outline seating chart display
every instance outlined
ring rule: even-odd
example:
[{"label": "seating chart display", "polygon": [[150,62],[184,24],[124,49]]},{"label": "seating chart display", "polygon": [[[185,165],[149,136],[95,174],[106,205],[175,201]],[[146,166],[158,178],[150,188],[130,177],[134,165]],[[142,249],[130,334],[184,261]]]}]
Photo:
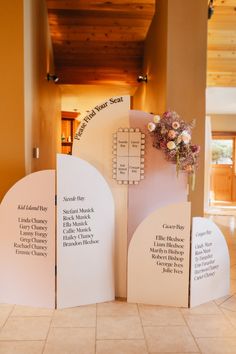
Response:
[{"label": "seating chart display", "polygon": [[145,138],[145,134],[141,133],[139,129],[126,128],[124,129],[119,129],[117,133],[113,137],[113,178],[116,179],[119,184],[138,184],[140,180],[144,179],[144,172]]}]

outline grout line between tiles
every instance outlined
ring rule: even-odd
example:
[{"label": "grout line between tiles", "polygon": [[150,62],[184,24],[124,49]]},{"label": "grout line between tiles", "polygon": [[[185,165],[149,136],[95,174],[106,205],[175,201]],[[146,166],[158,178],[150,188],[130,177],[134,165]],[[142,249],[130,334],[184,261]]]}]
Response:
[{"label": "grout line between tiles", "polygon": [[235,296],[234,293],[233,295],[229,295],[229,297],[223,301],[223,302],[218,305],[219,304],[215,304],[219,307],[220,307],[226,302],[230,299]]},{"label": "grout line between tiles", "polygon": [[146,346],[147,353],[149,353],[147,340],[146,337],[143,324],[141,315],[139,306],[140,305],[136,304],[138,312],[141,325],[144,339],[145,343],[145,348]]},{"label": "grout line between tiles", "polygon": [[16,305],[13,305],[13,307],[11,311],[9,313],[1,328],[0,329],[0,334],[5,325],[11,315],[11,314],[14,310]]},{"label": "grout line between tiles", "polygon": [[43,354],[45,350],[47,341],[51,327],[52,322],[53,318],[53,317],[55,313],[55,309],[53,313],[53,314],[52,314],[48,329],[47,334],[45,338],[43,348],[41,353]]},{"label": "grout line between tiles", "polygon": [[191,329],[186,320],[184,315],[183,315],[181,311],[180,311],[183,317],[184,323],[185,321],[186,326],[189,330],[192,337],[198,349],[199,353],[200,354],[203,352],[201,351],[199,346],[196,340],[196,338],[193,334]]}]

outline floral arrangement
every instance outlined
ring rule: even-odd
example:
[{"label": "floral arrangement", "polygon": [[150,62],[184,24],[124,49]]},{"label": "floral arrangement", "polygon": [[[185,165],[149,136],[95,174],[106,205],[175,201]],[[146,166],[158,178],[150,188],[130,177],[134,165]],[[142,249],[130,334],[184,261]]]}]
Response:
[{"label": "floral arrangement", "polygon": [[173,111],[166,111],[162,116],[154,115],[153,122],[149,122],[148,129],[151,133],[153,137],[153,145],[154,147],[163,151],[167,160],[172,162],[176,164],[176,170],[178,176],[179,171],[184,171],[191,175],[192,179],[192,189],[194,189],[195,179],[195,173],[197,166],[198,162],[198,158],[200,150],[200,146],[191,144],[191,138],[192,130],[195,125],[195,121],[188,123],[181,119],[177,113]]}]

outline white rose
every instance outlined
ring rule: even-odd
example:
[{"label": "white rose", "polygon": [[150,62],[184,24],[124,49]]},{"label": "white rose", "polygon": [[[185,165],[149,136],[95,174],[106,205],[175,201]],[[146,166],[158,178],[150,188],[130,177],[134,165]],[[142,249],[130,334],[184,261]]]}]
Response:
[{"label": "white rose", "polygon": [[161,118],[159,115],[154,115],[153,120],[154,123],[159,123]]},{"label": "white rose", "polygon": [[172,141],[169,141],[167,144],[167,148],[170,150],[172,150],[176,148],[176,144]]},{"label": "white rose", "polygon": [[181,134],[181,140],[186,144],[188,144],[189,143],[191,139],[191,135],[186,131],[183,131]]},{"label": "white rose", "polygon": [[147,127],[150,132],[154,131],[156,127],[156,126],[153,122],[149,122]]}]

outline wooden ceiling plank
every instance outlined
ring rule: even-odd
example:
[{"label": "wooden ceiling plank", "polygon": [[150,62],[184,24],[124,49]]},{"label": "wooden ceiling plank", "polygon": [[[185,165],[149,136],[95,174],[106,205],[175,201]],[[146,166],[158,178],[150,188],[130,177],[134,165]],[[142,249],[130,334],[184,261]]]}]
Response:
[{"label": "wooden ceiling plank", "polygon": [[139,71],[137,74],[137,68],[129,68],[131,69],[123,68],[119,68],[115,67],[113,68],[105,65],[105,62],[103,66],[103,70],[102,72],[100,68],[88,67],[84,67],[70,66],[72,67],[62,65],[60,66],[56,66],[56,69],[57,73],[63,72],[67,73],[73,72],[83,74],[83,73],[88,74],[86,73],[96,72],[96,76],[103,76],[103,74],[109,75],[107,74],[112,75],[113,72],[115,76],[116,75],[126,75],[132,73],[132,75],[136,75],[136,78],[139,73]]},{"label": "wooden ceiling plank", "polygon": [[137,11],[149,10],[150,12],[154,12],[155,8],[155,0],[132,0],[128,1],[124,0],[112,0],[106,1],[96,0],[90,1],[92,0],[47,0],[47,5],[48,9],[59,9],[84,10],[107,11],[111,12],[116,11],[121,11],[125,10],[130,9]]},{"label": "wooden ceiling plank", "polygon": [[[95,32],[102,33],[124,33],[128,31],[132,32],[133,34],[138,33],[139,35],[144,32],[144,27],[136,27],[131,24],[130,24],[126,26],[102,26],[90,25],[81,27],[79,26],[74,26],[64,25],[59,27],[59,30],[60,34],[73,34],[71,35],[77,34],[81,34],[86,33],[84,34],[91,33],[97,33]],[[52,36],[58,33],[58,31],[57,26],[54,26],[51,30]]]},{"label": "wooden ceiling plank", "polygon": [[[74,58],[80,58],[80,60],[88,60],[87,57],[98,57],[100,61],[101,60],[111,60],[114,58],[117,60],[142,60],[142,53],[138,52],[122,50],[116,50],[112,49],[112,51],[101,51],[103,50],[98,51],[93,49],[94,50],[82,51],[78,50],[67,52],[63,52],[59,50],[54,50],[54,53],[55,57],[58,57],[57,62],[62,61],[66,58],[66,60],[74,60]],[[60,57],[62,58],[64,59],[60,59]]]},{"label": "wooden ceiling plank", "polygon": [[232,7],[236,6],[235,1],[236,0],[214,0],[214,6],[216,7],[220,6],[218,7]]},{"label": "wooden ceiling plank", "polygon": [[150,17],[145,12],[137,13],[132,11],[128,11],[109,13],[102,11],[96,12],[98,11],[84,11],[48,10],[48,14],[49,22],[51,25],[55,24],[64,25],[68,24],[73,25],[77,25],[84,26],[94,24],[104,25],[104,26],[108,25],[117,24],[126,25],[130,20],[138,26],[149,25],[150,23]]},{"label": "wooden ceiling plank", "polygon": [[111,42],[103,41],[96,42],[90,41],[86,42],[82,41],[67,41],[62,43],[61,41],[54,41],[54,48],[62,51],[62,53],[65,52],[76,50],[83,52],[94,50],[98,51],[102,50],[106,51],[121,51],[125,50],[133,52],[142,53],[142,51],[144,47],[144,41],[130,41],[132,42],[124,41],[114,41],[116,42],[109,41]]},{"label": "wooden ceiling plank", "polygon": [[230,50],[228,51],[234,50],[236,43],[236,31],[219,31],[209,30],[208,37],[208,50]]},{"label": "wooden ceiling plank", "polygon": [[81,57],[77,56],[72,56],[74,57],[67,57],[65,61],[65,59],[61,61],[58,58],[56,62],[55,60],[55,65],[57,66],[66,65],[70,66],[87,67],[103,67],[103,66],[116,68],[136,68],[136,70],[140,70],[139,69],[142,65],[142,60],[139,58],[130,58],[120,57],[116,58],[113,56],[108,57],[104,56],[101,56],[91,57],[88,64],[88,59],[86,58]]},{"label": "wooden ceiling plank", "polygon": [[207,70],[211,72],[211,71],[216,72],[214,71],[221,72],[219,71],[226,72],[236,72],[236,63],[235,59],[222,59],[216,58],[218,59],[212,58],[208,58],[207,63]]},{"label": "wooden ceiling plank", "polygon": [[104,54],[127,55],[132,55],[136,56],[137,55],[142,56],[143,51],[144,47],[144,41],[134,42],[89,42],[75,41],[71,42],[71,41],[60,43],[62,42],[54,42],[53,46],[55,55],[60,54],[58,53],[65,54],[76,53],[80,54],[84,54],[88,53],[88,55],[95,53]]},{"label": "wooden ceiling plank", "polygon": [[101,41],[114,42],[116,41],[121,42],[142,41],[145,37],[145,33],[141,30],[133,31],[125,29],[117,31],[111,28],[105,31],[99,31],[98,28],[94,29],[90,28],[84,31],[70,31],[62,33],[63,32],[53,32],[51,33],[53,41],[55,40],[68,41],[83,41],[87,42],[92,41]]},{"label": "wooden ceiling plank", "polygon": [[212,43],[208,44],[208,50],[209,52],[214,51],[226,51],[224,52],[228,51],[231,52],[236,51],[236,40],[234,43],[226,44],[228,43],[223,44],[215,43],[217,44]]},{"label": "wooden ceiling plank", "polygon": [[208,50],[208,59],[226,59],[235,60],[235,67],[236,65],[236,51],[232,51],[226,50],[225,51],[219,50]]},{"label": "wooden ceiling plank", "polygon": [[207,77],[207,86],[230,87],[236,87],[236,73],[228,72],[208,72]]},{"label": "wooden ceiling plank", "polygon": [[211,30],[221,30],[223,31],[227,29],[229,31],[236,31],[236,19],[235,17],[235,21],[228,21],[225,19],[224,21],[212,22],[210,27],[209,25],[209,28]]},{"label": "wooden ceiling plank", "polygon": [[214,8],[214,17],[211,18],[211,21],[215,21],[216,18],[218,18],[218,16],[226,16],[226,15],[233,18],[235,16],[236,10],[236,5],[234,6],[226,6],[228,7],[216,6]]}]

